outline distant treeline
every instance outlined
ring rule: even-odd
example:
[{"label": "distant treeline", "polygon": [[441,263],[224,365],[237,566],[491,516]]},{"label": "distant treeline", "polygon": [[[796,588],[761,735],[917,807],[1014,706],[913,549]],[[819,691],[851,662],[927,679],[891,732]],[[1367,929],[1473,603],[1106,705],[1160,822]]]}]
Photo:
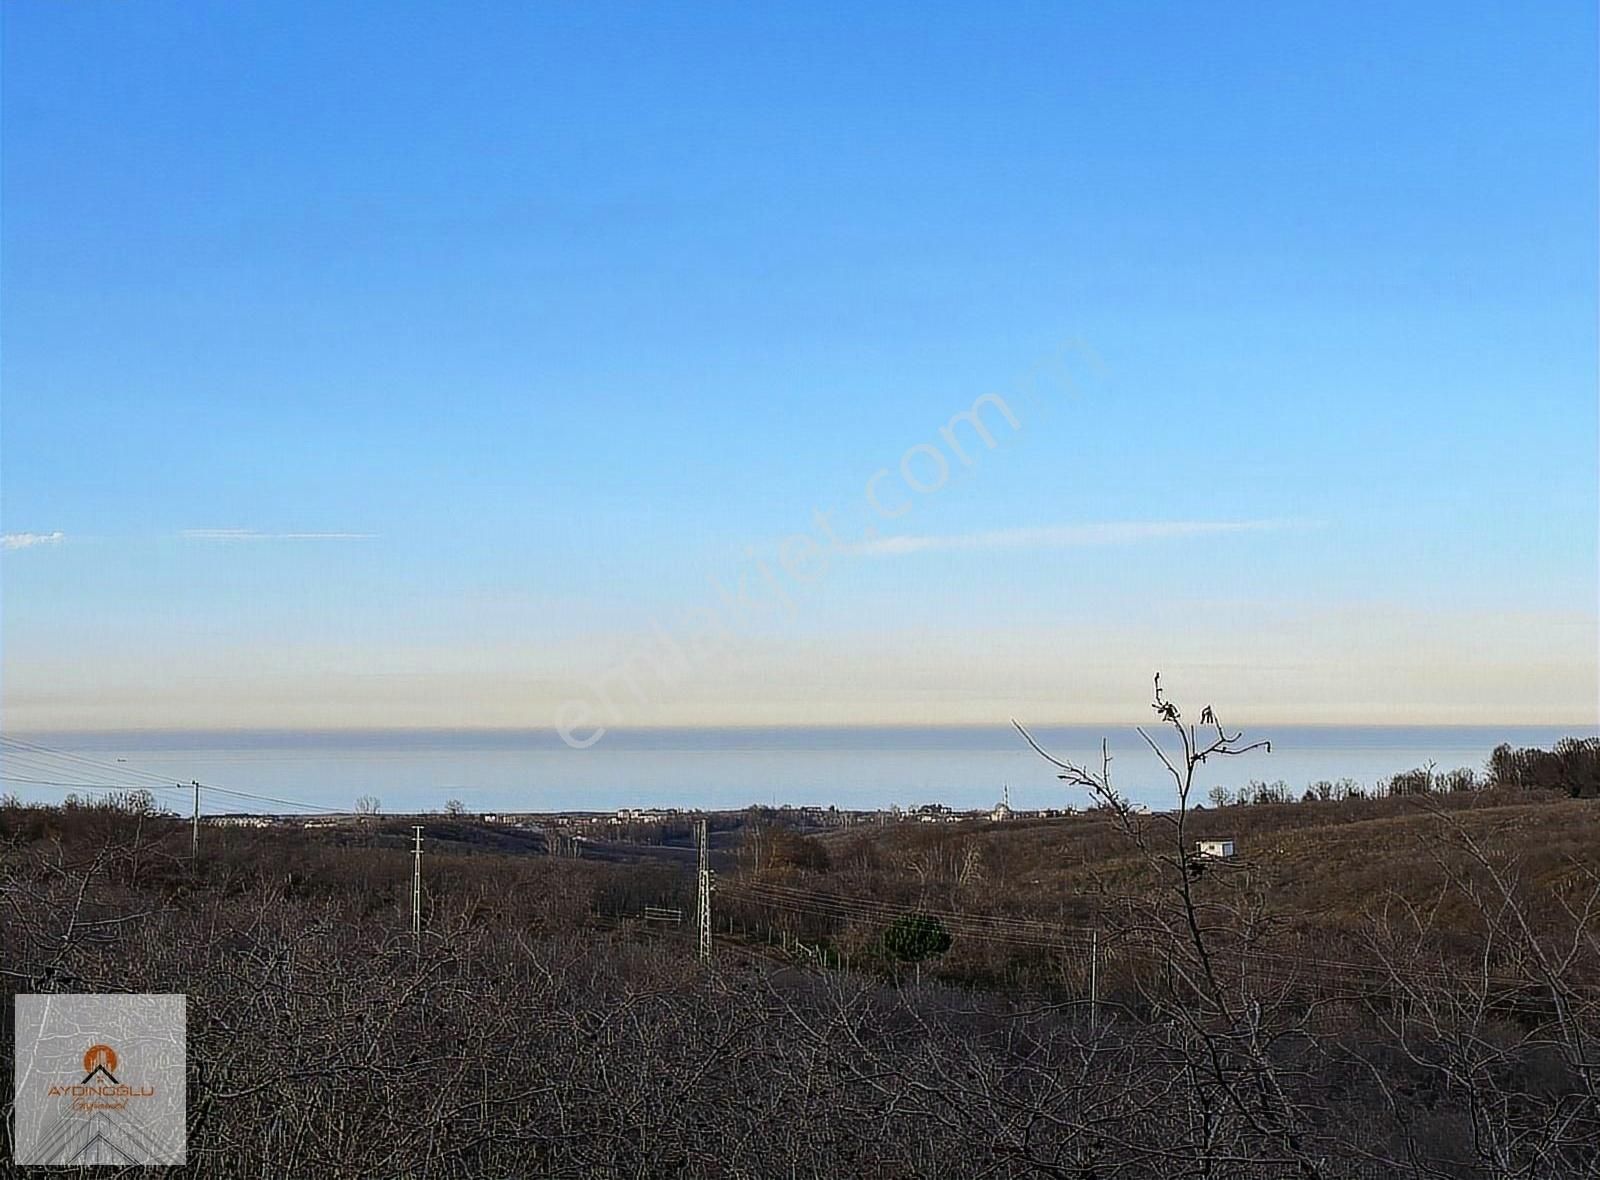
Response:
[{"label": "distant treeline", "polygon": [[[1310,784],[1298,800],[1307,803],[1356,799],[1441,794],[1492,789],[1557,792],[1572,798],[1600,798],[1600,738],[1566,738],[1558,741],[1552,751],[1536,748],[1515,748],[1504,742],[1495,748],[1482,773],[1466,767],[1441,772],[1433,765],[1399,772],[1370,789],[1353,779],[1323,780]],[[1253,780],[1236,791],[1217,786],[1209,794],[1213,806],[1295,803],[1295,792],[1283,779],[1272,783]]]},{"label": "distant treeline", "polygon": [[1600,798],[1600,738],[1568,738],[1558,741],[1552,752],[1534,748],[1515,749],[1504,743],[1496,747],[1489,760],[1488,773],[1494,784],[1529,789],[1551,789],[1560,791],[1574,798]]}]

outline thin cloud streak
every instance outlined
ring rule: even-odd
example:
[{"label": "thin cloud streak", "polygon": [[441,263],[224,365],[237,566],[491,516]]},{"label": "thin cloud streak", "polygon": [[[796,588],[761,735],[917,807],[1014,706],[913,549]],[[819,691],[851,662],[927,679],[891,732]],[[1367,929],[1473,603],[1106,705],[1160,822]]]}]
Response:
[{"label": "thin cloud streak", "polygon": [[347,540],[374,539],[378,534],[349,532],[292,532],[270,533],[247,529],[185,529],[179,534],[183,539],[219,541],[296,540]]},{"label": "thin cloud streak", "polygon": [[39,546],[60,544],[64,539],[64,533],[58,530],[47,534],[37,534],[28,532],[4,534],[0,541],[0,547],[6,550],[20,550]]},{"label": "thin cloud streak", "polygon": [[1286,521],[1259,520],[1255,521],[1150,521],[1106,522],[1065,526],[1023,527],[966,534],[923,536],[892,536],[851,545],[852,552],[867,556],[903,556],[917,553],[1013,549],[1038,549],[1131,544],[1140,542],[1274,531],[1289,527]]}]

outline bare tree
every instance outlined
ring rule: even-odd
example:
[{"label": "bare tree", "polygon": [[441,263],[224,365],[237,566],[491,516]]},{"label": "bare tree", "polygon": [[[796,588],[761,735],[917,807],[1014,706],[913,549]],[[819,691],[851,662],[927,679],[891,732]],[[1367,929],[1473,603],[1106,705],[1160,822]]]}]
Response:
[{"label": "bare tree", "polygon": [[[1573,863],[1568,885],[1552,899],[1520,872],[1516,857],[1490,845],[1436,800],[1423,796],[1417,802],[1438,821],[1438,840],[1425,850],[1446,877],[1447,887],[1431,900],[1388,896],[1371,916],[1370,950],[1382,973],[1384,1002],[1371,1005],[1372,1018],[1413,1074],[1448,1096],[1463,1116],[1452,1138],[1487,1175],[1550,1178],[1600,1175],[1600,996],[1582,981],[1600,977],[1600,873]],[[1473,970],[1451,970],[1441,953],[1446,942],[1470,932],[1481,947]],[[1398,1087],[1380,1070],[1372,1071],[1391,1102]],[[1363,1045],[1350,1054],[1371,1068],[1372,1047]]]},{"label": "bare tree", "polygon": [[1189,839],[1189,816],[1198,772],[1209,760],[1271,750],[1269,741],[1245,742],[1241,733],[1227,731],[1210,705],[1202,709],[1198,723],[1186,723],[1178,706],[1166,697],[1155,674],[1152,709],[1175,749],[1166,748],[1142,726],[1136,730],[1174,783],[1177,807],[1148,816],[1135,810],[1112,784],[1110,747],[1103,741],[1098,771],[1047,752],[1020,723],[1012,722],[1030,746],[1058,770],[1058,779],[1085,790],[1109,814],[1143,860],[1157,888],[1118,898],[1119,923],[1112,936],[1152,964],[1147,999],[1169,1035],[1165,1047],[1190,1099],[1186,1138],[1175,1157],[1188,1156],[1208,1173],[1243,1159],[1295,1169],[1300,1176],[1323,1176],[1319,1151],[1313,1146],[1311,1110],[1285,1078],[1288,1040],[1305,1037],[1305,1009],[1293,1006],[1285,989],[1251,972],[1251,951],[1262,930],[1262,913],[1241,866],[1200,856]]}]

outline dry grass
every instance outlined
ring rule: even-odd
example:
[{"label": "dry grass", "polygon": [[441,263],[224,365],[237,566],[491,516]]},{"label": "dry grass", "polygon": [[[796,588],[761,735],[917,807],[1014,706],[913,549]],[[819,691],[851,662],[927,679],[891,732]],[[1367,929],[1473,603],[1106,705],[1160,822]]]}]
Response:
[{"label": "dry grass", "polygon": [[[1563,925],[1563,901],[1574,903],[1600,881],[1600,802],[1524,793],[1475,792],[1458,795],[1232,807],[1191,813],[1184,839],[1233,838],[1238,854],[1220,873],[1232,898],[1272,932],[1272,944],[1288,950],[1311,947],[1328,957],[1360,961],[1369,955],[1376,926],[1400,913],[1424,915],[1432,924],[1433,954],[1470,953],[1480,932],[1480,915],[1450,883],[1476,874],[1464,840],[1469,837],[1519,889],[1536,924],[1554,931]],[[1155,869],[1109,818],[1093,812],[1056,819],[953,825],[904,824],[832,833],[824,838],[832,866],[825,872],[785,871],[792,887],[993,919],[1032,919],[1070,933],[1087,926],[1112,925],[1129,898],[1152,895],[1159,887]],[[946,959],[945,972],[976,981],[1003,979],[1047,955],[966,940]],[[841,923],[792,915],[785,918],[799,934],[849,938]],[[1171,847],[1175,839],[1170,818],[1156,815],[1141,821],[1152,844]]]}]

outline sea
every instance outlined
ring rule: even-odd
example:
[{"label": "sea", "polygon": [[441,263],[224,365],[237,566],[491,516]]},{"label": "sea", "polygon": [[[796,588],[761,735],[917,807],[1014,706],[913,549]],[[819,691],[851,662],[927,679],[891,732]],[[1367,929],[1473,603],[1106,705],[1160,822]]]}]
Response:
[{"label": "sea", "polygon": [[[87,797],[111,788],[155,787],[158,799],[184,813],[191,806],[190,782],[202,783],[202,809],[209,813],[350,810],[363,795],[377,798],[384,813],[427,813],[458,799],[472,812],[607,812],[626,807],[734,810],[756,804],[870,809],[938,802],[959,809],[989,807],[1008,795],[1014,809],[1083,807],[1085,794],[1055,779],[1055,770],[1007,726],[988,727],[798,727],[611,731],[589,749],[571,749],[552,731],[469,731],[451,730],[6,733],[0,761],[4,790],[26,800],[58,801],[71,791]],[[1314,781],[1349,779],[1370,788],[1399,771],[1426,766],[1481,769],[1497,743],[1548,748],[1563,736],[1596,737],[1597,730],[1578,727],[1405,727],[1277,726],[1246,735],[1271,739],[1271,750],[1210,760],[1197,773],[1195,800],[1203,803],[1214,785],[1236,790],[1252,781],[1286,783],[1297,795]],[[1112,781],[1128,798],[1157,810],[1172,805],[1175,790],[1155,756],[1132,727],[1041,727],[1033,735],[1051,753],[1099,769],[1102,736],[1110,745]],[[1149,731],[1173,750],[1170,735]]]}]

